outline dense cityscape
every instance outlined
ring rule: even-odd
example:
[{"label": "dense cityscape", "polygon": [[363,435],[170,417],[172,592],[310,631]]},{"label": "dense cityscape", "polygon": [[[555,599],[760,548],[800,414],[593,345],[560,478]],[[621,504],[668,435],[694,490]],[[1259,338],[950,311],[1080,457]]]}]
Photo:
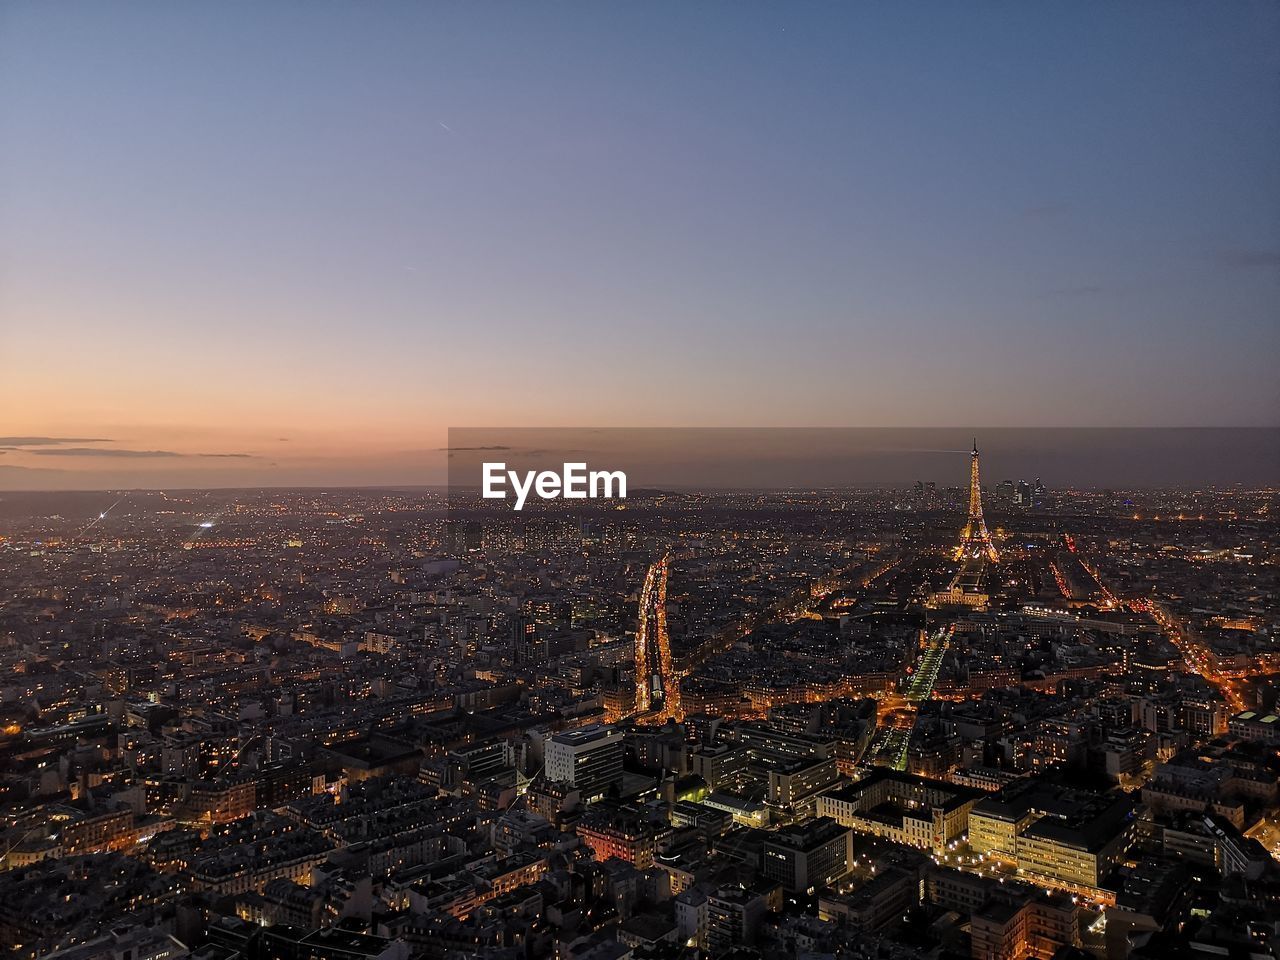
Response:
[{"label": "dense cityscape", "polygon": [[1280,960],[1280,4],[1272,0],[841,0],[556,0],[1,0],[0,47],[0,960]]},{"label": "dense cityscape", "polygon": [[490,512],[432,489],[302,489],[5,494],[0,500],[0,943],[13,957],[70,960],[450,960],[470,957],[599,960],[792,956],[897,960],[1165,960],[1185,957],[1274,958],[1280,939],[1280,537],[1276,489],[1061,489],[1052,480],[983,477],[978,443],[952,474],[902,488],[755,492],[639,491],[621,503]]}]

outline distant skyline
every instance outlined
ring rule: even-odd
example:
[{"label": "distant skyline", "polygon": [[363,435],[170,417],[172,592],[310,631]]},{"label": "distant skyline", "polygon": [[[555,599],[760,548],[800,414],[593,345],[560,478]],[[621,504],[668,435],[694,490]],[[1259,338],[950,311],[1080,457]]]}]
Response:
[{"label": "distant skyline", "polygon": [[[1272,3],[663,3],[73,3],[0,5],[0,489],[440,483],[449,426],[801,426],[1172,427],[1280,425],[1280,7]],[[1240,468],[1276,463],[1274,448]]]},{"label": "distant skyline", "polygon": [[448,447],[398,451],[393,458],[314,460],[303,456],[262,464],[255,456],[181,455],[171,451],[120,451],[105,456],[70,446],[61,454],[55,438],[1,438],[0,442],[24,441],[32,458],[98,457],[127,464],[106,466],[93,473],[73,471],[43,475],[44,483],[1,487],[0,493],[23,490],[182,489],[205,488],[435,486],[478,491],[485,461],[501,462],[518,471],[558,469],[566,462],[586,462],[591,469],[624,470],[631,487],[695,490],[869,487],[899,487],[924,480],[943,488],[967,485],[971,434],[977,434],[985,486],[1004,480],[1044,480],[1052,489],[1280,487],[1280,428],[986,428],[494,428],[450,429]]}]

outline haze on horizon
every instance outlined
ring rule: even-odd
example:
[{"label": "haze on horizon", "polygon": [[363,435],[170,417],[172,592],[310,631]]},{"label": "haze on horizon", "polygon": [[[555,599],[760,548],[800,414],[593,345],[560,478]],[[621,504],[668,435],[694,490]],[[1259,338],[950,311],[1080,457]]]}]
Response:
[{"label": "haze on horizon", "polygon": [[1276,426],[1280,419],[1280,96],[1280,7],[1270,3],[888,4],[213,4],[13,2],[0,15],[0,489],[432,482],[450,426],[876,426],[1107,427]]}]

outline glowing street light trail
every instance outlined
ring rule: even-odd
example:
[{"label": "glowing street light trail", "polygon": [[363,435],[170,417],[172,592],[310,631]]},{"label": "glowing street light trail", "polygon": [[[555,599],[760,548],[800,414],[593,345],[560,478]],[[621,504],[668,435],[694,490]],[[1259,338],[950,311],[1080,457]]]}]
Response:
[{"label": "glowing street light trail", "polygon": [[903,698],[903,709],[894,711],[896,719],[893,725],[885,728],[871,748],[870,754],[887,758],[892,769],[905,770],[907,763],[907,754],[917,706],[931,697],[946,649],[949,645],[954,629],[952,625],[934,631],[914,670],[907,678],[907,689]]},{"label": "glowing street light trail", "polygon": [[[661,718],[681,719],[683,714],[680,697],[679,680],[675,670],[666,620],[666,595],[669,567],[668,556],[664,557],[650,566],[646,574],[640,598],[635,657],[636,667],[636,692],[635,709],[638,714],[648,713],[654,708],[651,681],[655,665],[662,689]],[[651,651],[656,652],[656,664],[651,662]]]},{"label": "glowing street light trail", "polygon": [[648,570],[641,591],[635,646],[635,670],[636,690],[634,708],[637,713],[647,713],[650,708],[650,674],[648,660],[649,640],[648,633],[654,627],[648,613],[653,593],[653,586],[656,575],[656,565],[651,565]]},{"label": "glowing street light trail", "polygon": [[928,700],[932,694],[946,649],[949,645],[954,627],[936,629],[920,661],[918,667],[908,686],[906,697],[908,701],[918,703]]},{"label": "glowing street light trail", "polygon": [[[1231,679],[1221,674],[1214,664],[1211,651],[1204,645],[1196,640],[1190,628],[1179,620],[1165,604],[1153,598],[1128,602],[1129,609],[1144,610],[1150,614],[1182,656],[1189,670],[1205,679],[1215,686],[1235,711],[1242,711],[1248,708],[1248,703]],[[1121,601],[1105,586],[1097,566],[1085,566],[1097,583],[1105,599],[1114,606],[1122,606]]]},{"label": "glowing street light trail", "polygon": [[1235,711],[1242,711],[1248,707],[1246,700],[1229,678],[1222,675],[1215,667],[1211,651],[1193,637],[1191,630],[1177,618],[1163,603],[1153,600],[1150,604],[1150,612],[1170,640],[1182,655],[1190,670],[1216,686]]}]

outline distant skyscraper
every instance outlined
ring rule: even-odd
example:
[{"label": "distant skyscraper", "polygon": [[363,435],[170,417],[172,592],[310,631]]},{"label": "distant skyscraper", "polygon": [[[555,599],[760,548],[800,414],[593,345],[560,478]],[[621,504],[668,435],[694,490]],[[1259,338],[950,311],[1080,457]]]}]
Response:
[{"label": "distant skyscraper", "polygon": [[1030,507],[1032,499],[1032,489],[1030,484],[1023,480],[1018,480],[1014,497],[1014,501],[1016,505],[1024,507]]}]

